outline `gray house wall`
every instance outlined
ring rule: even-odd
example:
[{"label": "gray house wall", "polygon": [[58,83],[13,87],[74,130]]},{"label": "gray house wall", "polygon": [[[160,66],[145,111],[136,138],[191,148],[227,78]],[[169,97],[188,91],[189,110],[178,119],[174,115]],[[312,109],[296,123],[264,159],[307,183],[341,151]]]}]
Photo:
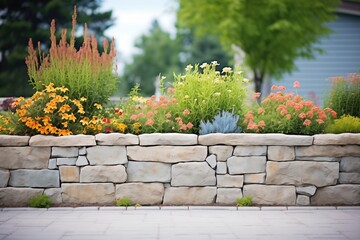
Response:
[{"label": "gray house wall", "polygon": [[351,73],[360,71],[360,16],[347,14],[342,14],[338,13],[338,18],[334,21],[327,24],[333,32],[328,38],[322,39],[318,46],[325,50],[325,54],[317,54],[313,60],[305,59],[298,59],[296,62],[297,70],[289,74],[284,75],[281,81],[276,83],[286,86],[289,89],[293,90],[293,82],[297,80],[300,81],[301,87],[298,91],[298,93],[305,97],[314,101],[321,106],[324,96],[329,92],[331,85],[330,78],[336,76],[345,76]]}]

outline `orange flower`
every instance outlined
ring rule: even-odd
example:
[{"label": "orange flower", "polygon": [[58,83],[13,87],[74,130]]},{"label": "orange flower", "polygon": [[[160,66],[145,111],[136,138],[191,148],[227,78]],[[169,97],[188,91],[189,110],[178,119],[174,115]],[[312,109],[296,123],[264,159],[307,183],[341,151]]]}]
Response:
[{"label": "orange flower", "polygon": [[308,126],[312,123],[311,122],[309,119],[306,119],[303,123],[303,125]]},{"label": "orange flower", "polygon": [[174,93],[175,92],[175,88],[168,88],[167,92],[168,90],[168,93]]},{"label": "orange flower", "polygon": [[336,118],[337,117],[337,113],[333,110],[332,109],[330,113],[333,118]]},{"label": "orange flower", "polygon": [[300,88],[300,84],[299,81],[295,81],[293,85],[293,87],[297,89],[298,88]]},{"label": "orange flower", "polygon": [[284,86],[280,86],[278,87],[280,91],[281,89],[282,91],[286,90],[286,87]]},{"label": "orange flower", "polygon": [[289,114],[287,114],[286,117],[287,120],[290,120],[291,119],[291,115]]},{"label": "orange flower", "polygon": [[193,126],[194,125],[190,122],[188,122],[186,126],[187,126],[188,129],[191,129]]},{"label": "orange flower", "polygon": [[187,130],[187,125],[185,124],[183,124],[180,126],[180,130],[185,130],[183,131]]},{"label": "orange flower", "polygon": [[130,120],[135,121],[138,119],[138,116],[134,114],[135,115],[131,115],[130,118]]},{"label": "orange flower", "polygon": [[186,108],[183,112],[183,115],[189,115],[190,113],[191,112],[187,109]]},{"label": "orange flower", "polygon": [[180,117],[178,117],[174,119],[179,123],[180,122],[182,122],[182,118]]}]

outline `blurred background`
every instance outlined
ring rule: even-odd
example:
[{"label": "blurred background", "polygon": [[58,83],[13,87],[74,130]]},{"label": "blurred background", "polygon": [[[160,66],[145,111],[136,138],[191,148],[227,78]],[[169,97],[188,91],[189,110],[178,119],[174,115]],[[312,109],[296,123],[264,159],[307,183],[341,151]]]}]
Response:
[{"label": "blurred background", "polygon": [[95,34],[100,43],[104,37],[111,39],[114,36],[116,44],[119,85],[115,98],[120,98],[126,95],[137,82],[141,85],[141,91],[146,97],[155,94],[159,74],[166,77],[170,83],[173,78],[173,73],[183,73],[186,65],[214,61],[220,62],[219,70],[226,66],[242,65],[252,83],[252,89],[263,92],[263,96],[269,93],[272,84],[281,84],[291,90],[294,81],[300,81],[301,87],[298,93],[321,105],[324,96],[331,86],[330,78],[360,71],[360,1],[356,0],[305,0],[301,1],[285,0],[150,0],[134,0],[130,1],[120,0],[0,0],[0,97],[23,96],[31,96],[34,92],[28,83],[25,61],[28,39],[32,38],[34,42],[41,41],[41,48],[45,50],[49,48],[49,28],[51,20],[55,18],[58,31],[62,28],[71,28],[71,17],[75,3],[78,9],[77,42],[80,48],[84,22],[88,22],[89,32]]}]

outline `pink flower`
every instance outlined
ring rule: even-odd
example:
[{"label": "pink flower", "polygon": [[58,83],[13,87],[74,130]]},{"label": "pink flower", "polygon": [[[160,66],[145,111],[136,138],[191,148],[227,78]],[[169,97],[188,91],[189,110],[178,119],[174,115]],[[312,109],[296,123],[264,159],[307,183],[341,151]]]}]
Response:
[{"label": "pink flower", "polygon": [[191,112],[187,109],[186,108],[183,112],[183,115],[189,115],[190,113]]},{"label": "pink flower", "polygon": [[152,126],[154,125],[154,123],[153,119],[149,118],[145,123],[145,125]]},{"label": "pink flower", "polygon": [[297,89],[298,88],[300,88],[300,84],[299,81],[295,81],[293,85],[293,87]]},{"label": "pink flower", "polygon": [[161,108],[165,109],[166,107],[167,109],[167,104],[163,103],[162,105],[161,103]]},{"label": "pink flower", "polygon": [[176,119],[175,117],[176,122],[179,122],[177,123],[182,122],[182,118],[181,117],[177,117]]},{"label": "pink flower", "polygon": [[258,99],[261,95],[261,93],[259,92],[257,92],[253,94],[253,99]]},{"label": "pink flower", "polygon": [[303,125],[308,126],[312,123],[311,122],[309,119],[306,119],[303,123]]},{"label": "pink flower", "polygon": [[275,91],[279,89],[277,85],[273,85],[271,88],[272,91]]},{"label": "pink flower", "polygon": [[171,118],[171,113],[169,112],[165,114],[166,119],[167,118]]},{"label": "pink flower", "polygon": [[302,119],[306,118],[306,114],[303,112],[298,115],[299,117],[300,118]]},{"label": "pink flower", "polygon": [[168,90],[168,93],[174,93],[175,91],[175,89],[173,88],[168,88],[167,92]]},{"label": "pink flower", "polygon": [[188,122],[186,126],[187,126],[188,129],[191,129],[193,126],[194,125],[190,122]]},{"label": "pink flower", "polygon": [[154,116],[154,113],[151,111],[150,110],[147,114],[148,117],[151,118]]},{"label": "pink flower", "polygon": [[286,90],[286,87],[284,86],[280,86],[278,87],[280,91],[281,89],[282,91]]},{"label": "pink flower", "polygon": [[187,130],[187,125],[185,124],[183,124],[180,126],[180,130],[185,130],[183,131]]},{"label": "pink flower", "polygon": [[333,109],[330,113],[333,118],[336,118],[337,116],[337,114]]},{"label": "pink flower", "polygon": [[258,113],[259,115],[265,112],[265,110],[264,109],[260,107],[258,110]]},{"label": "pink flower", "polygon": [[313,118],[313,112],[312,111],[308,111],[307,113],[307,117],[311,119]]},{"label": "pink flower", "polygon": [[321,119],[316,119],[316,122],[319,124],[324,124],[325,122]]},{"label": "pink flower", "polygon": [[290,120],[291,119],[291,115],[289,114],[287,114],[286,117],[287,120]]},{"label": "pink flower", "polygon": [[258,124],[259,127],[264,128],[266,125],[264,121],[259,121]]}]

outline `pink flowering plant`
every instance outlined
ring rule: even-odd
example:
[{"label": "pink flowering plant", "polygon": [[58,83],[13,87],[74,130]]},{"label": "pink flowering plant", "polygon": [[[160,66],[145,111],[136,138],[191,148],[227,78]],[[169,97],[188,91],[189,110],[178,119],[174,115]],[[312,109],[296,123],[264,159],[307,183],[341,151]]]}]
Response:
[{"label": "pink flowering plant", "polygon": [[[314,105],[312,101],[306,100],[295,92],[285,93],[286,87],[274,85],[271,89],[272,93],[268,96],[256,107],[252,111],[248,111],[245,115],[243,123],[246,127],[242,128],[247,132],[268,133],[302,134],[310,135],[314,134],[323,133],[327,122],[331,121],[332,119],[336,118],[336,112],[329,108],[322,109]],[[296,90],[300,87],[300,83],[297,81],[293,83]],[[256,99],[260,98],[260,93],[256,93],[252,96]]]},{"label": "pink flowering plant", "polygon": [[129,99],[121,103],[118,107],[114,109],[103,119],[105,132],[115,132],[139,134],[146,133],[152,133],[156,132],[160,133],[171,132],[176,132],[187,133],[192,131],[193,125],[191,122],[185,120],[190,113],[189,109],[183,109],[180,113],[174,112],[174,105],[178,103],[174,96],[175,89],[171,88],[167,89],[167,94],[160,96],[158,100],[154,95],[147,99],[139,95],[139,86],[137,85],[132,90],[129,95]]}]

